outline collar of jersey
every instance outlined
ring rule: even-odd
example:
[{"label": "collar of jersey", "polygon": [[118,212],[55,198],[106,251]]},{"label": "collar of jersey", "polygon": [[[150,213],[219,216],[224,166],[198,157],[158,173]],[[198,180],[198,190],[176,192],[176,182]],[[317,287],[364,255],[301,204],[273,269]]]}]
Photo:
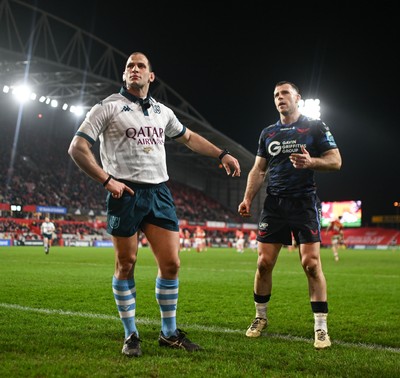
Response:
[{"label": "collar of jersey", "polygon": [[122,86],[120,90],[120,94],[122,95],[132,102],[138,103],[149,102],[151,97],[149,93],[145,99],[143,99],[139,98],[128,92],[125,86]]},{"label": "collar of jersey", "polygon": [[278,120],[277,124],[275,125],[279,126],[290,127],[296,124],[301,121],[305,120],[307,118],[303,115],[299,115],[301,116],[297,119],[298,120],[290,124],[282,124],[281,120]]}]

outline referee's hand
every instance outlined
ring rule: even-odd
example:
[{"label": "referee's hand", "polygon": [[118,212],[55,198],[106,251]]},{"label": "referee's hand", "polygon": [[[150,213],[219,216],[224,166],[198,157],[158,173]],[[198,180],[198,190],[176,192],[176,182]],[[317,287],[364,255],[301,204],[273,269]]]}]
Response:
[{"label": "referee's hand", "polygon": [[241,170],[240,165],[237,159],[231,155],[229,154],[225,154],[227,155],[224,155],[221,161],[222,166],[225,168],[227,175],[231,175],[232,170],[233,170],[232,177],[240,177],[241,173]]}]

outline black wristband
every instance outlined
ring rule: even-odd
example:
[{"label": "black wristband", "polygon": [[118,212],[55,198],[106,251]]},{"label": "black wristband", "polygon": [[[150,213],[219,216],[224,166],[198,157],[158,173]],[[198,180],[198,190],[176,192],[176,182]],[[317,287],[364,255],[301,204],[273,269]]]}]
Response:
[{"label": "black wristband", "polygon": [[230,155],[230,152],[225,148],[221,154],[219,156],[219,160],[222,160],[223,157],[228,154]]},{"label": "black wristband", "polygon": [[114,176],[110,175],[109,176],[103,184],[103,187],[107,187],[106,186],[113,177]]}]

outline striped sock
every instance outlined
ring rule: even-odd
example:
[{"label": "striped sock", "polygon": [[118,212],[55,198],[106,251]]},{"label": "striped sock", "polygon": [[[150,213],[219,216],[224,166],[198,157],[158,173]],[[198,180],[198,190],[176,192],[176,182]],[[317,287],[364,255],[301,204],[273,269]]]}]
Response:
[{"label": "striped sock", "polygon": [[113,292],[116,304],[118,309],[119,315],[123,324],[125,333],[125,338],[129,337],[134,331],[139,337],[135,322],[136,302],[136,292],[135,283],[134,279],[128,280],[120,280],[113,276],[112,283]]},{"label": "striped sock", "polygon": [[156,299],[160,307],[161,321],[161,329],[165,337],[169,337],[175,334],[176,330],[176,313],[178,298],[178,294],[179,280],[170,280],[157,277],[156,282],[156,287],[155,291],[156,295]]}]

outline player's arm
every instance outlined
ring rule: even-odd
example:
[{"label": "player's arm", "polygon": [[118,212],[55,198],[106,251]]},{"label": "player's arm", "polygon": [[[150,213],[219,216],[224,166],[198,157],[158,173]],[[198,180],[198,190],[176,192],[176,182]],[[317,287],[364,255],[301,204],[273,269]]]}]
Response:
[{"label": "player's arm", "polygon": [[326,228],[326,232],[324,233],[328,234],[328,233],[332,227],[332,223],[330,223]]},{"label": "player's arm", "polygon": [[[180,137],[175,139],[177,141],[184,144],[193,151],[202,155],[217,158],[225,151],[216,146],[200,135],[186,128],[186,132]],[[222,157],[221,162],[226,171],[229,176],[233,170],[232,177],[240,176],[241,171],[239,163],[237,159],[230,154],[226,154]]]},{"label": "player's arm", "polygon": [[342,160],[340,152],[337,148],[326,151],[319,157],[311,157],[309,153],[306,148],[302,146],[302,153],[294,153],[290,155],[290,159],[293,165],[297,169],[311,169],[317,171],[335,171],[340,169],[342,164]]},{"label": "player's arm", "polygon": [[239,214],[245,217],[250,216],[251,203],[265,181],[268,164],[266,159],[264,157],[256,156],[254,165],[250,171],[248,176],[246,188],[243,200],[239,205],[238,210]]},{"label": "player's arm", "polygon": [[74,137],[70,144],[68,152],[71,157],[77,166],[85,173],[94,180],[100,183],[102,183],[106,181],[109,175],[104,171],[98,163],[94,155],[91,150],[92,145],[84,138],[80,136],[74,136]]},{"label": "player's arm", "polygon": [[[88,140],[80,136],[76,135],[72,140],[68,150],[69,154],[77,166],[85,173],[94,180],[104,185],[104,184],[109,177],[109,174],[104,171],[97,161],[91,150],[92,146]],[[124,191],[128,191],[132,196],[134,194],[133,190],[123,183],[111,178],[105,186],[107,190],[113,194],[113,196],[119,198]]]}]

